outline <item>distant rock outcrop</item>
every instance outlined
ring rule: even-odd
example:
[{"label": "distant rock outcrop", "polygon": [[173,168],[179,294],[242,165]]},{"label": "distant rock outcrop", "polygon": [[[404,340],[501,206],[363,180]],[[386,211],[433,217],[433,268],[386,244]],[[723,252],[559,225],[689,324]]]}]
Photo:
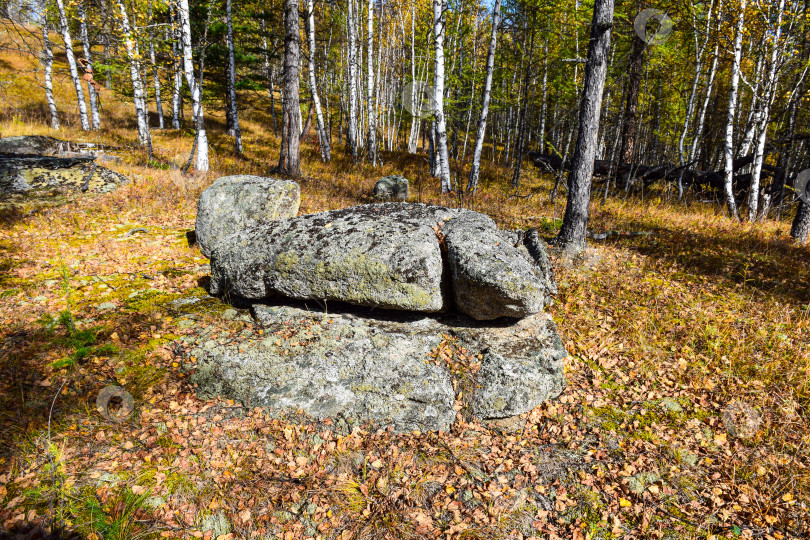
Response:
[{"label": "distant rock outcrop", "polygon": [[407,178],[399,175],[391,175],[382,178],[376,182],[373,192],[375,199],[389,201],[407,201],[409,194],[409,182]]},{"label": "distant rock outcrop", "polygon": [[83,147],[79,144],[44,136],[17,136],[0,138],[0,193],[9,194],[51,189],[65,189],[69,191],[109,192],[130,181],[126,177],[96,163],[97,155],[80,151]]}]

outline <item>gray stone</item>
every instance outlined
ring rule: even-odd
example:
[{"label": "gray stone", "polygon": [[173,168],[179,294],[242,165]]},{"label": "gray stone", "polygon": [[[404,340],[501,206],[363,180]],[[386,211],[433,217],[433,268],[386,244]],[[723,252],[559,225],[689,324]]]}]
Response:
[{"label": "gray stone", "polygon": [[78,145],[52,137],[46,136],[29,135],[27,136],[15,136],[0,138],[0,153],[22,155],[55,155],[78,150]]},{"label": "gray stone", "polygon": [[427,312],[443,311],[446,305],[443,283],[443,264],[441,248],[434,228],[441,223],[469,211],[405,203],[387,203],[366,205],[266,223],[246,228],[225,239],[211,255],[211,292],[255,300],[268,298],[278,295],[296,299],[336,300],[364,306]]},{"label": "gray stone", "polygon": [[382,200],[390,200],[407,201],[409,194],[409,182],[407,178],[399,175],[391,175],[382,178],[376,182],[373,192],[375,198]]},{"label": "gray stone", "polygon": [[[459,311],[479,320],[489,320],[501,317],[523,317],[542,311],[548,294],[552,292],[549,282],[553,283],[553,278],[548,273],[549,265],[544,269],[535,259],[524,244],[522,234],[513,243],[510,236],[498,230],[494,222],[484,214],[467,213],[449,220],[442,228],[447,250],[448,267],[455,303]],[[539,246],[540,257],[545,255],[543,247]],[[533,251],[538,249],[538,244],[532,244]]]},{"label": "gray stone", "polygon": [[477,375],[475,391],[470,400],[471,413],[481,419],[505,418],[527,412],[547,400],[557,397],[565,387],[564,362],[567,354],[550,315],[541,313],[518,320],[512,325],[471,330],[461,329],[457,333],[468,350],[480,350],[483,356],[481,369]]},{"label": "gray stone", "polygon": [[[191,379],[204,399],[218,394],[253,406],[260,405],[278,413],[302,410],[315,418],[336,417],[402,431],[448,429],[456,417],[454,387],[461,392],[469,413],[484,421],[526,413],[544,401],[558,396],[565,386],[563,364],[566,353],[548,314],[537,314],[511,324],[487,325],[459,315],[426,316],[422,314],[347,312],[334,313],[300,307],[255,305],[252,310],[264,333],[247,334],[225,345],[209,340],[187,352],[198,360]],[[454,375],[444,363],[436,361],[432,352],[445,336],[455,336],[473,362],[480,356],[482,365]]]},{"label": "gray stone", "polygon": [[231,529],[231,525],[223,511],[218,512],[220,513],[203,515],[199,522],[199,528],[204,532],[211,531],[211,538],[217,539],[220,536],[228,534]]},{"label": "gray stone", "polygon": [[278,329],[294,329],[298,334],[289,340],[271,338],[253,346],[229,345],[195,349],[190,355],[196,356],[198,370],[191,379],[202,387],[202,395],[218,394],[278,410],[296,411],[300,409],[317,418],[340,416],[359,422],[376,422],[402,431],[446,429],[455,417],[453,387],[446,367],[427,363],[430,352],[441,341],[441,333],[436,331],[434,322],[423,327],[345,315],[316,316],[300,308],[256,306],[255,312],[267,335]]},{"label": "gray stone", "polygon": [[34,190],[62,188],[75,191],[88,191],[100,193],[109,192],[128,182],[128,178],[102,166],[92,163],[96,156],[91,155],[68,158],[44,156],[20,155],[0,158],[0,193],[22,193]]},{"label": "gray stone", "polygon": [[272,221],[297,216],[300,204],[300,189],[298,184],[291,181],[245,175],[237,175],[219,178],[203,192],[199,200],[196,222],[196,240],[203,254],[209,257],[228,236],[240,231],[248,230]]},{"label": "gray stone", "polygon": [[678,413],[683,412],[683,408],[675,399],[667,397],[662,399],[659,404],[662,408],[669,412]]}]

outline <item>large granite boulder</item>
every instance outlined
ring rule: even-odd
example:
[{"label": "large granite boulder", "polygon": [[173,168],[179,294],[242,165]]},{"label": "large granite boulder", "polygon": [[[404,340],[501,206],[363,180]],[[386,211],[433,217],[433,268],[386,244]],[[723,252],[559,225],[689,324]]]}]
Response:
[{"label": "large granite boulder", "polygon": [[224,239],[237,232],[254,229],[258,226],[272,221],[297,216],[300,204],[300,189],[298,184],[291,181],[245,175],[237,175],[219,178],[203,192],[199,200],[196,222],[196,240],[203,254],[209,257]]},{"label": "large granite boulder", "polygon": [[[214,248],[209,237],[201,238],[211,259],[211,292],[253,300],[282,296],[291,298],[342,301],[357,305],[426,312],[438,312],[450,307],[452,298],[459,311],[481,321],[502,317],[522,317],[542,311],[548,295],[554,292],[553,280],[542,243],[536,236],[521,234],[513,245],[509,232],[500,231],[489,217],[472,211],[419,204],[389,203],[362,206],[274,221],[252,221],[229,236],[219,236]],[[211,217],[198,218],[198,242],[202,231],[211,229]],[[534,237],[534,244],[523,241]]]},{"label": "large granite boulder", "polygon": [[373,190],[373,194],[376,199],[385,200],[407,201],[409,194],[409,182],[407,178],[399,175],[391,175],[382,178],[376,182]]},{"label": "large granite boulder", "polygon": [[518,318],[542,311],[551,288],[548,284],[549,277],[530,255],[521,237],[514,241],[500,231],[492,220],[483,214],[466,213],[448,221],[442,227],[447,253],[448,266],[455,304],[459,311],[479,320],[489,320],[501,317],[513,317]]},{"label": "large granite boulder", "polygon": [[[302,411],[316,418],[337,417],[401,431],[449,429],[461,404],[463,413],[483,420],[503,418],[523,413],[560,394],[565,385],[563,363],[566,353],[548,314],[533,315],[516,322],[494,325],[481,323],[457,314],[434,316],[411,313],[373,313],[361,310],[326,313],[313,304],[308,307],[253,305],[256,328],[242,331],[237,339],[224,344],[202,333],[191,340],[188,358],[194,358],[192,380],[202,397],[219,395],[241,401],[249,406],[263,406],[278,413]],[[436,354],[436,346],[450,337],[468,360],[465,368],[451,370]]]},{"label": "large granite boulder", "polygon": [[211,255],[211,293],[233,295],[244,299],[257,300],[280,295],[288,298],[344,301],[355,305],[435,313],[445,309],[444,268],[441,248],[436,233],[439,223],[463,212],[447,208],[393,203],[366,205],[266,223],[240,231],[226,238]]}]

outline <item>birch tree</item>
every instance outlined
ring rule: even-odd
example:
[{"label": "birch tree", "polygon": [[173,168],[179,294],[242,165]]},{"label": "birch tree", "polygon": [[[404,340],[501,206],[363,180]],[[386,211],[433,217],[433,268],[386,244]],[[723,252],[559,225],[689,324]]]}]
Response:
[{"label": "birch tree", "polygon": [[93,77],[94,74],[93,69],[91,46],[88,33],[86,12],[84,4],[84,0],[77,2],[77,9],[79,17],[80,29],[80,33],[83,45],[85,75],[91,114],[92,129],[96,130],[100,128],[100,119],[98,99],[96,88],[96,83]]},{"label": "birch tree", "polygon": [[118,0],[118,5],[121,17],[121,22],[130,69],[130,74],[133,87],[134,103],[136,114],[137,127],[139,143],[142,146],[147,147],[150,155],[152,151],[151,146],[151,136],[148,123],[148,113],[145,100],[143,82],[141,76],[141,69],[139,59],[139,53],[136,42],[133,37],[126,8],[122,0]]},{"label": "birch tree", "polygon": [[770,116],[770,112],[775,92],[777,69],[779,61],[780,44],[782,32],[782,21],[784,10],[785,0],[779,0],[773,37],[768,73],[765,85],[758,136],[754,153],[754,160],[752,165],[748,204],[749,209],[748,218],[750,222],[756,221],[758,217],[760,190],[760,179],[764,157],[764,153]]},{"label": "birch tree", "polygon": [[347,58],[348,64],[348,84],[347,139],[347,151],[355,162],[358,158],[357,125],[358,95],[358,89],[357,38],[357,34],[355,16],[355,0],[348,0],[347,22],[348,44]]},{"label": "birch tree", "polygon": [[739,15],[735,31],[733,58],[725,136],[724,155],[724,193],[729,212],[735,219],[739,220],[739,214],[733,190],[734,168],[734,125],[741,66],[741,56],[745,14],[747,0],[740,0],[740,6]]},{"label": "birch tree", "polygon": [[[685,141],[689,131],[691,118],[695,108],[698,86],[702,73],[702,66],[705,52],[711,33],[712,14],[715,0],[711,0],[707,11],[704,40],[701,44],[696,31],[694,36],[695,46],[695,69],[692,86],[690,92],[683,128],[678,143],[679,157],[680,165],[684,165],[686,161]],[[683,173],[678,177],[678,197],[680,200],[683,196]],[[693,22],[696,23],[695,8],[694,3],[691,8]],[[693,25],[697,28],[697,24]]]},{"label": "birch tree", "polygon": [[263,49],[264,65],[265,74],[268,80],[271,115],[273,127],[273,133],[277,132],[276,110],[275,101],[274,68],[271,64],[267,41],[266,28],[266,22],[263,16],[261,22],[262,44]]},{"label": "birch tree", "polygon": [[331,150],[323,115],[316,82],[315,59],[316,50],[315,41],[314,0],[306,0],[307,20],[308,50],[308,61],[309,83],[312,96],[313,105],[316,113],[317,129],[322,160],[328,163],[331,159]]},{"label": "birch tree", "polygon": [[201,90],[195,78],[192,51],[191,33],[188,0],[178,0],[178,11],[181,27],[183,62],[186,80],[191,92],[192,106],[194,114],[195,130],[196,164],[197,171],[204,172],[209,171],[208,142],[205,127]]},{"label": "birch tree", "polygon": [[[155,37],[154,30],[150,24],[149,33],[149,51],[150,61],[152,69],[153,83],[155,91],[155,100],[156,112],[158,119],[158,126],[160,130],[165,128],[161,96],[161,82],[160,82],[158,66],[156,62],[155,45]],[[150,1],[148,5],[149,20],[153,21],[152,6],[152,2]]]},{"label": "birch tree", "polygon": [[368,0],[367,46],[367,113],[368,119],[367,150],[369,163],[375,168],[377,164],[376,117],[376,113],[374,101],[374,76],[373,53],[373,28],[374,0]]},{"label": "birch tree", "polygon": [[41,27],[42,31],[43,45],[44,82],[45,95],[49,110],[51,128],[58,131],[60,128],[58,113],[55,102],[53,92],[52,72],[54,57],[49,35],[49,24],[47,18],[46,10],[43,10],[43,21]]},{"label": "birch tree", "polygon": [[481,112],[476,135],[476,138],[470,174],[468,182],[468,191],[473,192],[477,189],[480,171],[480,162],[486,130],[491,94],[499,22],[500,12],[500,0],[495,0],[492,15],[492,26],[486,66],[486,75],[483,92]]},{"label": "birch tree", "polygon": [[445,115],[444,108],[445,71],[444,49],[445,27],[446,29],[445,6],[443,0],[433,0],[434,26],[434,111],[435,133],[435,147],[438,171],[440,176],[442,193],[447,193],[452,190],[450,174]]},{"label": "birch tree", "polygon": [[614,0],[595,0],[590,33],[590,40],[585,70],[584,86],[581,100],[577,141],[569,180],[566,208],[561,229],[554,241],[554,245],[571,252],[580,251],[586,247],[587,226],[589,215],[590,194],[597,144],[602,99],[608,64],[611,32],[613,24]]},{"label": "birch tree", "polygon": [[63,0],[56,0],[59,16],[61,33],[65,46],[65,52],[71,76],[76,92],[81,125],[83,130],[90,130],[90,126],[85,99],[81,84],[81,79],[78,74],[77,64],[74,55],[72,38],[69,29],[65,6]]},{"label": "birch tree", "polygon": [[172,129],[180,129],[180,116],[182,104],[182,85],[183,71],[180,47],[182,42],[182,33],[181,26],[175,14],[175,7],[173,2],[170,2],[169,7],[173,39],[171,40],[172,54],[173,79],[172,102]]}]

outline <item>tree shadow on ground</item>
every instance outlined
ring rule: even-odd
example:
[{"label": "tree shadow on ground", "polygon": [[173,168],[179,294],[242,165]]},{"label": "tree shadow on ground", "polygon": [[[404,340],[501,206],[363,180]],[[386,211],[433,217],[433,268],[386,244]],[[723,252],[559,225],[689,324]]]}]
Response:
[{"label": "tree shadow on ground", "polygon": [[750,288],[782,298],[785,302],[809,303],[810,299],[810,246],[800,246],[787,237],[765,238],[763,233],[738,231],[728,234],[713,229],[702,232],[681,229],[676,226],[661,226],[659,220],[653,228],[642,222],[622,224],[629,230],[652,230],[655,234],[645,237],[611,237],[606,242],[621,245],[670,267],[674,266],[685,273],[726,280],[744,288]]}]

